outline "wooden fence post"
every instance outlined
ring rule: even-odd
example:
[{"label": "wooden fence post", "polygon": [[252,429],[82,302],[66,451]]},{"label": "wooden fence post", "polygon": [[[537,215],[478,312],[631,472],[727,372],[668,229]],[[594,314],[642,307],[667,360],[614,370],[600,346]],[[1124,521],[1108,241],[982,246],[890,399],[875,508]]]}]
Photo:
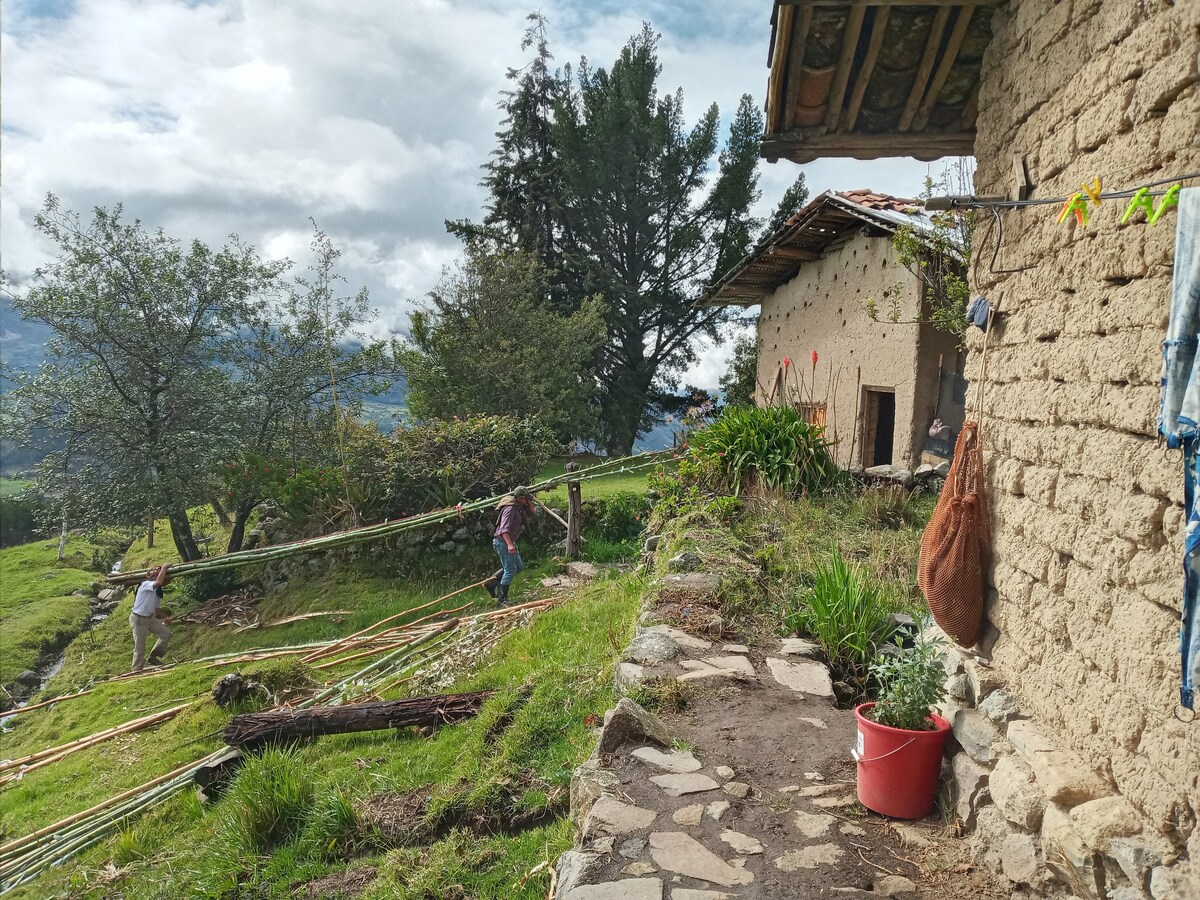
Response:
[{"label": "wooden fence post", "polygon": [[[580,558],[582,551],[582,539],[581,535],[582,517],[581,484],[577,479],[567,481],[568,503],[566,550],[567,559],[575,560]],[[574,462],[569,462],[565,469],[569,473],[578,471],[579,465]]]}]

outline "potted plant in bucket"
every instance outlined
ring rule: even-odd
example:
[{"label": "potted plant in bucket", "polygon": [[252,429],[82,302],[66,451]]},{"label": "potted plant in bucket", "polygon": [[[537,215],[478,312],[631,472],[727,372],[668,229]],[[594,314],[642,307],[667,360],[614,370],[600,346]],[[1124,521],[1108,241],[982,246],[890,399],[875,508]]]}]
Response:
[{"label": "potted plant in bucket", "polygon": [[945,696],[945,671],[935,642],[922,638],[913,647],[874,663],[869,670],[881,687],[877,701],[856,706],[857,742],[852,754],[857,763],[857,791],[859,801],[869,809],[888,816],[907,819],[922,818],[931,812],[935,800],[943,750],[951,724],[931,711]]}]

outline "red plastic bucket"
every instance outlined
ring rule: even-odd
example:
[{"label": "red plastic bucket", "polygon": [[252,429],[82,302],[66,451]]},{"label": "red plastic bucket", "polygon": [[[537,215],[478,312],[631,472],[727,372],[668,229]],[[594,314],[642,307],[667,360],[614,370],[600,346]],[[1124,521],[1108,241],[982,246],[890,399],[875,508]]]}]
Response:
[{"label": "red plastic bucket", "polygon": [[874,707],[875,703],[867,703],[854,708],[857,724],[857,740],[851,756],[857,761],[857,792],[859,801],[870,810],[895,818],[912,819],[922,818],[930,813],[934,806],[943,750],[951,723],[936,714],[930,716],[938,729],[929,731],[908,731],[878,724],[864,714]]}]

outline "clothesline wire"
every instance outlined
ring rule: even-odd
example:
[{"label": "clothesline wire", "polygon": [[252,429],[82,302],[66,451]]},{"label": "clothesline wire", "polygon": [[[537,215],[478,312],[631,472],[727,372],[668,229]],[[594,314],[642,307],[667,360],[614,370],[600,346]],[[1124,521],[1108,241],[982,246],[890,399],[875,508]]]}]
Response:
[{"label": "clothesline wire", "polygon": [[[1063,204],[1070,200],[1073,195],[1059,197],[1024,200],[985,200],[973,197],[949,198],[952,209],[1012,209],[1043,205]],[[1161,186],[1200,178],[1200,172],[1196,172],[1159,180],[1135,187],[1125,188],[1117,191],[1103,192],[1097,195],[1101,199],[1122,199],[1134,196],[1139,190],[1156,188]],[[1148,190],[1149,196],[1160,196],[1168,192]]]}]

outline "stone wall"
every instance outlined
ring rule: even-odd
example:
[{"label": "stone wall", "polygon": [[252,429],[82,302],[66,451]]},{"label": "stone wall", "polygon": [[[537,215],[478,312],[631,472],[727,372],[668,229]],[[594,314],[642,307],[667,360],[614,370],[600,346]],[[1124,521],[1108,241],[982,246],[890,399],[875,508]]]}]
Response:
[{"label": "stone wall", "polygon": [[[793,391],[803,377],[802,397],[826,403],[827,436],[836,440],[835,457],[841,466],[854,469],[863,465],[861,389],[882,388],[895,391],[896,413],[893,463],[915,467],[933,414],[932,407],[937,395],[937,354],[944,354],[944,370],[954,371],[957,354],[954,340],[940,335],[929,326],[911,324],[917,317],[919,297],[917,279],[897,262],[890,238],[855,234],[825,251],[821,259],[802,265],[796,277],[762,301],[759,325],[758,382],[769,394],[784,356],[791,357],[793,370],[789,382]],[[890,308],[890,294],[898,286],[902,325],[872,320],[866,312],[866,299],[874,298],[882,321]],[[811,352],[818,352],[818,364],[814,380],[811,365]]]},{"label": "stone wall", "polygon": [[[1040,872],[1069,846],[1072,866],[1058,865],[1060,883],[1082,874],[1088,894],[1139,897],[1200,896],[1192,869],[1200,870],[1200,726],[1176,720],[1182,544],[1182,463],[1179,453],[1160,449],[1153,434],[1174,251],[1174,212],[1153,228],[1139,214],[1122,226],[1123,200],[1107,200],[1087,225],[1056,224],[1057,206],[1004,212],[1004,238],[995,267],[1019,272],[992,273],[989,264],[997,236],[986,218],[977,233],[973,288],[1000,306],[1000,320],[988,339],[984,431],[995,532],[987,614],[998,630],[991,667],[1039,738],[1023,742],[1001,726],[1000,756],[973,762],[1005,782],[1004,797],[1024,778],[1039,739],[1055,751],[1074,752],[1089,794],[1120,812],[1121,825],[1081,831],[1075,812],[1084,795],[1051,797],[1042,778],[1032,778],[1038,813],[983,813],[980,827],[1004,847],[1031,849]],[[1200,2],[1161,0],[1022,0],[998,8],[979,95],[976,190],[979,195],[1010,194],[1015,154],[1024,159],[1037,198],[1069,195],[1098,175],[1107,191],[1200,170],[1197,57],[1200,46]],[[972,328],[967,376],[977,379],[983,340]],[[1018,865],[1012,880],[1037,884],[1040,878]]]}]

